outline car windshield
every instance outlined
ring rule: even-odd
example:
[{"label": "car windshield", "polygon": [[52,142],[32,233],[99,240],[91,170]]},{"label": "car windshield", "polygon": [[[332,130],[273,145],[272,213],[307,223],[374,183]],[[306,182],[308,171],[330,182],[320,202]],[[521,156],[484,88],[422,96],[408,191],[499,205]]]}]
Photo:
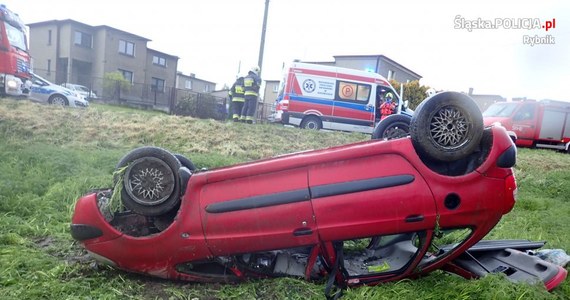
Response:
[{"label": "car windshield", "polygon": [[517,103],[496,103],[492,105],[483,113],[484,118],[485,117],[506,117],[512,115],[512,114],[518,105]]},{"label": "car windshield", "polygon": [[89,92],[89,89],[85,88],[87,87],[82,86],[78,86],[80,85],[76,86],[77,89],[84,92]]},{"label": "car windshield", "polygon": [[26,39],[24,33],[21,29],[18,28],[13,26],[7,22],[3,22],[5,23],[6,33],[9,41],[11,45],[24,51],[27,51],[26,43]]},{"label": "car windshield", "polygon": [[33,83],[39,85],[50,85],[52,84],[48,81],[37,75],[33,74]]}]

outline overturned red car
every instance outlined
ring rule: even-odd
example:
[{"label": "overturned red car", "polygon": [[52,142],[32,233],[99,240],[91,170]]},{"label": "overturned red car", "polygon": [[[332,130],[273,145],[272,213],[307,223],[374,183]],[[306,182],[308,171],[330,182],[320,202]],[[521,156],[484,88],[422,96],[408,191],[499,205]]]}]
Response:
[{"label": "overturned red car", "polygon": [[[521,253],[523,258],[511,254],[521,250],[538,248],[545,244],[522,241],[480,241],[514,205],[517,188],[512,168],[516,161],[516,149],[505,129],[499,126],[484,128],[481,114],[473,101],[465,94],[444,91],[427,99],[418,107],[412,119],[409,137],[392,140],[375,140],[318,150],[297,153],[211,170],[197,170],[189,159],[157,147],[142,147],[129,152],[117,165],[114,188],[91,192],[78,200],[72,220],[71,233],[95,259],[124,270],[172,279],[206,282],[226,282],[254,278],[291,276],[314,280],[329,278],[328,285],[349,286],[368,285],[420,275],[441,268],[469,278],[502,272],[516,280],[541,281],[551,290],[567,277],[564,269]],[[124,208],[114,212],[110,207],[113,194],[120,195]],[[516,263],[524,260],[528,270]]]}]

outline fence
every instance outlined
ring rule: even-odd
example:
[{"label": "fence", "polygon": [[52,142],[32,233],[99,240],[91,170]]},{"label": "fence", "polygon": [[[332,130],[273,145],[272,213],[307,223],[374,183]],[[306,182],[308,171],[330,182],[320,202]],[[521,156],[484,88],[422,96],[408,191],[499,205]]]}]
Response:
[{"label": "fence", "polygon": [[[218,120],[226,120],[231,114],[231,104],[226,97],[217,97],[207,93],[201,93],[185,89],[180,89],[173,87],[160,87],[148,84],[136,83],[129,83],[123,80],[113,80],[101,78],[85,76],[79,76],[75,83],[83,85],[96,93],[98,101],[148,109],[152,109],[164,111],[170,114],[185,115],[200,118],[210,118]],[[255,114],[257,123],[263,123],[267,122],[274,110],[274,104],[258,103],[257,109]],[[45,70],[35,70],[35,73],[43,77],[50,78],[50,73]],[[57,84],[61,84],[64,82],[57,82],[57,78],[62,78],[61,74],[55,74]]]}]

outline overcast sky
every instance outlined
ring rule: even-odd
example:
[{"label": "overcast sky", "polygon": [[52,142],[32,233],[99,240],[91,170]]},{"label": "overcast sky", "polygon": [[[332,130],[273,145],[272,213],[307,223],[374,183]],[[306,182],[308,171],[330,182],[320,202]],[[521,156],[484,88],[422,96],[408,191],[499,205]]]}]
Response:
[{"label": "overcast sky", "polygon": [[[498,94],[508,98],[513,97],[546,98],[570,101],[570,1],[430,1],[322,0],[270,0],[262,75],[265,80],[279,80],[283,63],[296,59],[315,61],[334,61],[333,55],[371,55],[382,54],[423,76],[421,83],[439,90],[467,91],[471,86],[476,94]],[[178,71],[185,74],[194,73],[199,78],[218,83],[218,89],[225,84],[232,85],[241,62],[241,72],[257,65],[265,0],[214,0],[192,1],[168,0],[154,1],[140,0],[136,1],[0,0],[19,15],[25,23],[70,19],[93,26],[106,25],[151,39],[149,48],[180,57]],[[513,21],[524,26],[532,26],[538,18],[541,26],[555,19],[555,28],[549,30],[504,28],[494,29],[462,29],[454,27],[480,18],[482,22],[500,19],[508,26]],[[525,37],[543,37],[554,44],[529,45],[523,43]]]}]

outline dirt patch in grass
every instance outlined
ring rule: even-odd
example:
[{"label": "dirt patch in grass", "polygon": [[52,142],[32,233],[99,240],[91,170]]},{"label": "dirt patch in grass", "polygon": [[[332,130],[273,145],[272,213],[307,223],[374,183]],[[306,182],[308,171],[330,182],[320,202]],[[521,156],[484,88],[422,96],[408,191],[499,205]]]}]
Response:
[{"label": "dirt patch in grass", "polygon": [[44,249],[48,248],[52,246],[54,242],[54,240],[52,237],[48,236],[49,237],[41,237],[34,239],[34,242],[36,246],[42,249]]},{"label": "dirt patch in grass", "polygon": [[90,257],[86,250],[77,243],[73,242],[70,244],[60,241],[53,237],[49,236],[39,237],[33,239],[34,246],[38,249],[60,260],[66,261],[69,264],[76,264],[76,263],[93,266],[95,262],[92,257]]}]

